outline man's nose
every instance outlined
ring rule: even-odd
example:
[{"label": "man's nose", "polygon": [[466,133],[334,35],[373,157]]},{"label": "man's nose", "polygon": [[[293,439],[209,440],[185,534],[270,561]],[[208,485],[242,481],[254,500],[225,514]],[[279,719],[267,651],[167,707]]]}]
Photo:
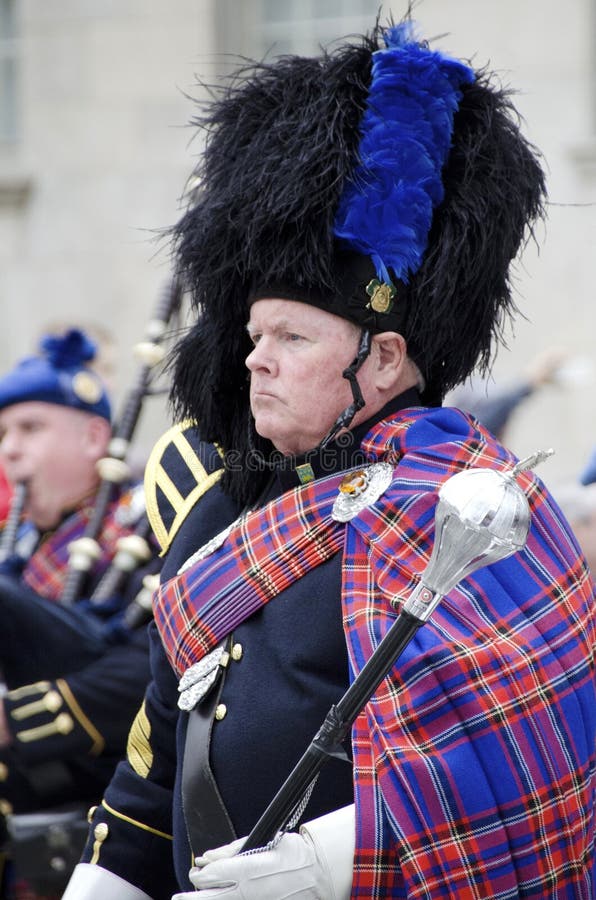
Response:
[{"label": "man's nose", "polygon": [[273,352],[272,343],[269,339],[262,337],[246,358],[245,363],[250,372],[265,371],[274,375],[277,370],[277,364]]},{"label": "man's nose", "polygon": [[13,459],[19,456],[19,442],[16,435],[10,431],[5,432],[0,441],[0,457],[7,459]]}]

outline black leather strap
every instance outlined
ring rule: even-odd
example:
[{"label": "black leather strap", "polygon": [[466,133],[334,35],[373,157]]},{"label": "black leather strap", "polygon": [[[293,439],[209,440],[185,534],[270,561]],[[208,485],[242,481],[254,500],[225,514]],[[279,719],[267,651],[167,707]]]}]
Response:
[{"label": "black leather strap", "polygon": [[201,854],[205,851],[229,843],[235,839],[236,835],[227,811],[216,784],[209,763],[209,754],[211,735],[216,707],[219,702],[225,678],[225,669],[222,668],[217,682],[202,701],[189,714],[185,745],[182,776],[182,799],[186,826],[193,857]]}]

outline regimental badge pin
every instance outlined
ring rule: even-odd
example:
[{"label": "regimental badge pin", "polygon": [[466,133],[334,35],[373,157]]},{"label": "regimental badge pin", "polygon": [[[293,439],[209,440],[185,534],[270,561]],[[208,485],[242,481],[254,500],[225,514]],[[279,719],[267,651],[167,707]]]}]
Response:
[{"label": "regimental badge pin", "polygon": [[93,373],[86,371],[79,371],[73,376],[71,384],[72,390],[77,398],[87,404],[92,405],[98,403],[102,395],[102,387],[100,381]]},{"label": "regimental badge pin", "polygon": [[332,517],[335,521],[344,522],[351,520],[362,510],[371,505],[382,495],[392,482],[393,476],[393,466],[385,461],[346,474],[339,485],[339,492],[332,509]]},{"label": "regimental badge pin", "polygon": [[233,529],[243,520],[245,514],[243,514],[208,541],[194,552],[182,565],[177,571],[177,575],[181,575],[197,562],[203,559],[221,547]]},{"label": "regimental badge pin", "polygon": [[393,306],[396,293],[396,287],[390,282],[381,282],[375,278],[370,281],[366,288],[367,294],[371,297],[368,306],[378,313],[382,314],[390,312]]},{"label": "regimental badge pin", "polygon": [[315,474],[311,464],[309,463],[305,463],[296,467],[296,473],[298,477],[301,484],[307,484],[315,480]]},{"label": "regimental badge pin", "polygon": [[180,695],[178,699],[178,707],[184,711],[189,712],[205,697],[217,679],[219,673],[227,661],[228,655],[223,646],[218,646],[200,661],[190,666],[181,677],[178,688]]}]

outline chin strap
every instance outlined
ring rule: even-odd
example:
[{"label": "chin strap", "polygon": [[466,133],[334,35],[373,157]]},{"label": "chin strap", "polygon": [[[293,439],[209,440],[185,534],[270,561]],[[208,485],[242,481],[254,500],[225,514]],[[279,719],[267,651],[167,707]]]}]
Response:
[{"label": "chin strap", "polygon": [[318,447],[325,448],[343,428],[348,428],[357,412],[364,407],[365,403],[356,375],[370,353],[371,347],[371,332],[367,329],[363,329],[361,333],[357,355],[348,368],[343,371],[342,376],[348,380],[352,391],[353,401],[338,417],[327,434]]}]

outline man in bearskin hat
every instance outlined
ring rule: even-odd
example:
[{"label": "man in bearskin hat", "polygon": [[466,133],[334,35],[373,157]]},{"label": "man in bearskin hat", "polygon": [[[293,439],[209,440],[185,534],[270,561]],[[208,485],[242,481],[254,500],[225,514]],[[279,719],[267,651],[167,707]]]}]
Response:
[{"label": "man in bearskin hat", "polygon": [[155,601],[151,684],[130,733],[128,751],[92,819],[87,847],[64,899],[110,897],[121,900],[203,899],[589,897],[594,893],[594,602],[592,581],[576,541],[545,486],[532,472],[519,475],[532,511],[527,543],[516,552],[469,575],[449,592],[370,698],[338,756],[326,765],[288,831],[257,851],[242,852],[243,842],[335,703],[367,662],[419,581],[433,548],[438,492],[451,476],[468,469],[512,470],[517,460],[471,417],[440,405],[445,392],[488,364],[505,315],[513,311],[509,280],[510,266],[543,207],[544,181],[538,155],[522,135],[509,95],[487,75],[418,41],[408,21],[311,59],[291,56],[240,71],[197,119],[208,137],[188,209],[174,231],[177,260],[195,300],[199,320],[176,350],[174,409],[224,452],[225,472],[195,503],[178,502],[175,479],[182,448],[176,427],[154,454],[145,479],[157,529],[169,549]]}]

